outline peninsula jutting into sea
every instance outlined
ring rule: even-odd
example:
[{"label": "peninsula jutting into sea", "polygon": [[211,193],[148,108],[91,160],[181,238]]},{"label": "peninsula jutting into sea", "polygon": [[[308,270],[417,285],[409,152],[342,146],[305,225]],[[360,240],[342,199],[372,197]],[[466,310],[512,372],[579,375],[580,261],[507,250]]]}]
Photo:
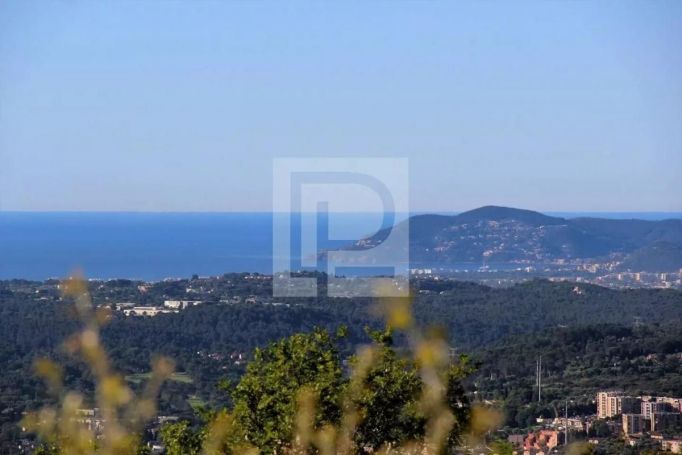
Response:
[{"label": "peninsula jutting into sea", "polygon": [[[450,277],[480,282],[492,286],[505,286],[537,277],[549,279],[567,279],[613,287],[679,287],[682,262],[682,213],[634,213],[602,214],[598,217],[583,213],[554,216],[526,210],[489,206],[451,215],[398,215],[396,229],[402,229],[409,223],[411,268],[413,274]],[[78,213],[68,214],[0,212],[0,249],[5,260],[0,265],[0,278],[20,278],[43,279],[62,276],[67,272],[81,267],[90,277],[157,280],[194,275],[219,275],[228,272],[272,273],[272,215],[267,213],[210,213],[206,214],[120,213]],[[370,215],[347,213],[334,215],[345,224],[362,224]],[[386,230],[364,239],[359,239],[365,248],[379,242]],[[349,238],[347,249],[358,248]],[[327,245],[321,237],[320,249]]]}]

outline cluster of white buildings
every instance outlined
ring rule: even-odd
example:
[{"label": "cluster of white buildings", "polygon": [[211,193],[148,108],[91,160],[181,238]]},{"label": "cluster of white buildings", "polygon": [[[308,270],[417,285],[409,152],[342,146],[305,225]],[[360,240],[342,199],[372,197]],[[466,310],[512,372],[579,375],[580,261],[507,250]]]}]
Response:
[{"label": "cluster of white buildings", "polygon": [[600,276],[591,281],[597,284],[608,286],[625,287],[646,287],[669,288],[678,288],[682,286],[682,270],[675,272],[627,272],[611,273]]},{"label": "cluster of white buildings", "polygon": [[666,439],[661,435],[669,430],[682,429],[682,398],[659,396],[641,396],[635,397],[626,395],[620,391],[604,391],[597,394],[597,417],[602,418],[622,417],[622,432],[625,437],[634,440],[646,433],[650,434],[652,438],[659,439],[664,449],[677,453],[682,453],[682,439]]},{"label": "cluster of white buildings", "polygon": [[635,397],[626,395],[620,391],[602,391],[597,394],[597,416],[600,418],[607,418],[616,416],[621,414],[636,413],[641,414],[645,419],[650,419],[654,414],[668,412],[682,414],[682,398],[643,395]]},{"label": "cluster of white buildings", "polygon": [[119,303],[115,305],[117,311],[121,311],[126,316],[148,316],[152,317],[159,314],[170,313],[175,313],[190,307],[199,305],[203,303],[202,301],[178,300],[165,300],[163,306],[139,306],[135,303],[127,302]]},{"label": "cluster of white buildings", "polygon": [[429,276],[433,274],[434,273],[432,268],[411,268],[410,270],[410,274],[413,275],[425,275]]}]

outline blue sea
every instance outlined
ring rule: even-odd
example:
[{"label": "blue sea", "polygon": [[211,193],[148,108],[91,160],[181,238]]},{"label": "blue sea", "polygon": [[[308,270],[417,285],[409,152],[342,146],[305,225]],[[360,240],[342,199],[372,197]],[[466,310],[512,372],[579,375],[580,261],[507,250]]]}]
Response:
[{"label": "blue sea", "polygon": [[[273,215],[268,213],[55,213],[0,212],[0,279],[18,278],[39,280],[64,277],[76,270],[81,270],[87,278],[125,278],[151,280],[178,277],[217,275],[229,272],[248,272],[271,273],[273,249]],[[346,213],[330,215],[331,222],[347,241],[327,241],[321,233],[330,222],[327,218],[294,217],[292,221],[292,270],[299,270],[300,258],[294,252],[300,249],[300,228],[305,222],[317,229],[320,249],[336,247],[375,232],[379,228],[388,226],[407,217],[398,215],[388,220],[376,214],[358,214]]]},{"label": "blue sea", "polygon": [[[272,229],[273,215],[269,213],[52,213],[0,212],[0,279],[19,278],[40,280],[50,278],[63,278],[78,268],[89,278],[125,278],[151,280],[178,277],[217,275],[229,272],[272,273]],[[375,232],[371,226],[384,226],[405,219],[407,215],[396,215],[391,219],[384,219],[374,214],[334,214],[334,226],[340,226],[349,242]],[[615,218],[661,219],[682,217],[681,213],[562,213],[561,216],[597,216]],[[320,249],[336,246],[339,242],[326,241],[320,236]],[[294,221],[292,231],[297,232],[306,221]],[[327,219],[310,221],[319,224],[318,229],[325,230]],[[296,250],[296,235],[292,235],[294,250]],[[293,269],[298,258],[294,256]]]}]

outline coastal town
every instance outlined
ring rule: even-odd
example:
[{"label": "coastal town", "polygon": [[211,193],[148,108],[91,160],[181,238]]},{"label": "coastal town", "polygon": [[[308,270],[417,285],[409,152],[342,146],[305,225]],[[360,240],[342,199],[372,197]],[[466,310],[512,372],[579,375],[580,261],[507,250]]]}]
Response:
[{"label": "coastal town", "polygon": [[581,283],[593,284],[614,289],[643,288],[674,289],[682,289],[682,269],[671,272],[658,272],[619,270],[619,262],[603,262],[580,260],[572,261],[558,260],[544,264],[494,264],[490,265],[462,264],[457,267],[432,267],[412,268],[410,271],[413,276],[425,276],[447,278],[473,281],[494,287],[512,286],[513,284],[542,277],[551,281],[567,281]]},{"label": "coastal town", "polygon": [[547,455],[561,452],[561,448],[573,442],[580,441],[596,446],[617,438],[632,446],[646,442],[653,448],[666,452],[677,454],[682,453],[682,398],[675,397],[646,395],[636,396],[628,395],[621,391],[600,391],[595,395],[596,414],[563,416],[552,419],[537,418],[537,428],[525,433],[509,435],[508,440],[515,448],[514,454],[523,455]]}]

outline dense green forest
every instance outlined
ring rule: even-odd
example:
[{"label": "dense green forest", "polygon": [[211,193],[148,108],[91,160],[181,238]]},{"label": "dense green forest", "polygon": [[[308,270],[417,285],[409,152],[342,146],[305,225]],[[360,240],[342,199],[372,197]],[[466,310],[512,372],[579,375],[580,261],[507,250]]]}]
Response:
[{"label": "dense green forest", "polygon": [[[567,396],[576,397],[575,412],[593,406],[588,399],[596,388],[620,386],[629,390],[680,394],[679,347],[679,335],[671,321],[682,321],[682,292],[648,289],[618,291],[584,284],[533,281],[504,289],[448,280],[424,279],[413,281],[413,312],[421,327],[442,327],[457,351],[473,353],[480,364],[479,372],[467,386],[487,399],[504,401],[508,410],[507,425],[524,427],[535,414],[551,414],[559,401]],[[254,348],[299,332],[311,332],[316,326],[333,331],[344,325],[349,330],[338,346],[344,357],[354,352],[357,346],[368,342],[364,327],[379,328],[384,325],[374,302],[367,299],[280,299],[281,305],[273,305],[269,277],[255,277],[242,274],[208,279],[177,280],[150,284],[126,280],[89,283],[94,303],[102,307],[126,300],[145,305],[158,305],[168,298],[198,298],[206,303],[174,314],[162,314],[155,317],[125,317],[115,310],[103,331],[103,340],[115,364],[133,383],[149,371],[150,361],[160,353],[175,358],[180,375],[167,383],[161,393],[161,413],[193,418],[197,405],[218,406],[231,405],[228,396],[216,386],[226,379],[235,383],[242,374]],[[82,390],[90,390],[92,379],[79,363],[60,351],[62,341],[79,327],[69,302],[61,298],[55,283],[15,282],[0,282],[0,412],[1,438],[6,441],[18,437],[16,424],[24,410],[37,408],[47,400],[43,385],[33,377],[32,365],[37,356],[53,357],[65,366],[67,384]],[[543,402],[532,406],[535,357],[542,355],[547,384]],[[232,303],[233,296],[256,297],[258,303]],[[398,347],[405,342],[397,335],[395,342]]]},{"label": "dense green forest", "polygon": [[[472,379],[480,398],[504,403],[507,426],[524,428],[534,425],[536,416],[557,417],[565,412],[566,400],[569,415],[596,414],[595,394],[597,390],[611,389],[622,390],[632,395],[651,395],[682,396],[682,333],[679,322],[635,327],[610,324],[603,324],[572,328],[554,328],[544,332],[513,337],[490,347],[477,350],[475,354],[479,367]],[[537,359],[542,359],[542,401],[538,403],[535,373]]]}]

